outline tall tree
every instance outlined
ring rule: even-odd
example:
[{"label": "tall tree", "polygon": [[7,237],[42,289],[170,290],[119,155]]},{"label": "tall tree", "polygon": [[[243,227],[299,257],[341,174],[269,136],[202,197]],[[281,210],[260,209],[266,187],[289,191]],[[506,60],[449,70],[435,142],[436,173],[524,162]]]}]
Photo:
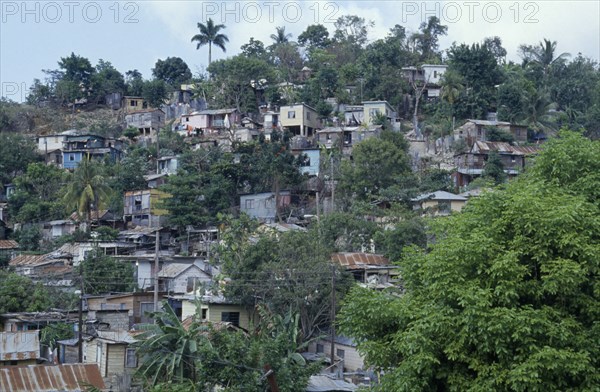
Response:
[{"label": "tall tree", "polygon": [[419,28],[419,32],[412,35],[412,39],[416,50],[420,52],[421,57],[421,61],[431,61],[440,60],[440,54],[438,53],[439,45],[439,37],[442,35],[447,35],[448,27],[441,24],[441,21],[435,16],[431,16],[427,22],[422,22]]},{"label": "tall tree", "polygon": [[152,71],[154,77],[163,81],[173,88],[178,88],[180,84],[189,82],[192,78],[192,74],[187,64],[179,57],[169,57],[164,60],[158,60],[155,65]]},{"label": "tall tree", "polygon": [[340,318],[344,333],[354,337],[371,365],[385,370],[381,390],[407,391],[486,390],[505,391],[594,390],[600,387],[600,331],[597,326],[600,304],[598,286],[600,266],[600,212],[597,201],[600,184],[597,169],[598,144],[571,133],[565,133],[550,141],[531,172],[506,186],[470,202],[470,207],[459,214],[438,222],[430,252],[410,252],[400,263],[404,294],[356,289],[347,297]]},{"label": "tall tree", "polygon": [[99,165],[86,157],[80,162],[67,186],[64,200],[68,208],[76,210],[79,215],[87,222],[86,227],[87,231],[90,231],[91,213],[95,210],[99,210],[103,208],[109,200],[112,191],[107,185],[106,180],[101,174]]},{"label": "tall tree", "polygon": [[193,36],[191,40],[193,42],[197,42],[197,51],[200,47],[208,44],[209,51],[208,58],[208,65],[210,65],[212,60],[212,45],[214,45],[226,52],[225,44],[230,41],[225,34],[219,33],[222,29],[225,29],[225,25],[221,24],[215,25],[213,20],[210,17],[205,24],[198,22],[197,26],[201,32]]},{"label": "tall tree", "polygon": [[275,46],[281,44],[289,42],[290,38],[292,37],[292,33],[286,33],[285,30],[285,26],[278,26],[280,27],[276,27],[276,32],[275,34],[271,34],[270,37],[273,41],[273,45]]},{"label": "tall tree", "polygon": [[544,75],[548,75],[550,67],[555,64],[564,60],[570,56],[570,54],[565,52],[556,55],[557,42],[548,40],[544,38],[539,44],[539,46],[521,45],[519,48],[522,57],[525,63],[531,62],[535,62],[542,66],[544,71]]}]

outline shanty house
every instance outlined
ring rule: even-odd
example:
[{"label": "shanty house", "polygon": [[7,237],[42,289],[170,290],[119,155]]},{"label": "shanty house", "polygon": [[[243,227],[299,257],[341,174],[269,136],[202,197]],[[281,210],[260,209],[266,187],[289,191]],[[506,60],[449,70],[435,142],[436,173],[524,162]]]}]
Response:
[{"label": "shanty house", "polygon": [[4,366],[10,366],[36,364],[37,360],[40,359],[40,349],[39,332],[37,329],[32,331],[0,332],[0,368]]},{"label": "shanty house", "polygon": [[207,283],[211,281],[212,275],[195,264],[181,263],[172,263],[164,266],[158,273],[159,283],[167,293],[178,293],[182,294],[197,291],[203,283]]},{"label": "shanty house", "polygon": [[466,203],[468,198],[444,191],[437,191],[430,193],[422,194],[412,199],[414,209],[430,212],[437,216],[449,215],[452,211],[460,212]]}]

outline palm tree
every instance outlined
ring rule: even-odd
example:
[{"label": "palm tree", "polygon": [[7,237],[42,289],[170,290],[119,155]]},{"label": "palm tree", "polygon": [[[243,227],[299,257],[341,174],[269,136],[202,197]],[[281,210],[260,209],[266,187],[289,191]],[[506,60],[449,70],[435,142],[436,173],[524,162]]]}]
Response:
[{"label": "palm tree", "polygon": [[197,26],[200,30],[200,34],[197,34],[192,37],[191,42],[197,42],[197,51],[202,46],[208,44],[209,51],[208,58],[208,64],[210,65],[212,58],[212,46],[213,44],[221,49],[225,52],[226,51],[225,44],[229,42],[229,38],[225,35],[218,32],[226,26],[222,24],[216,25],[210,17],[205,24],[198,22]]},{"label": "palm tree", "polygon": [[521,121],[536,132],[553,133],[557,130],[556,118],[556,104],[550,99],[550,95],[544,90],[538,90],[534,89],[524,95],[524,105],[520,117]]},{"label": "palm tree", "polygon": [[569,53],[564,52],[555,57],[555,54],[557,43],[556,41],[551,41],[544,38],[543,42],[540,42],[538,49],[534,54],[535,60],[544,67],[544,73],[547,74],[550,67],[557,62],[570,57]]},{"label": "palm tree", "polygon": [[281,26],[283,27],[276,27],[276,34],[271,34],[270,37],[274,42],[274,45],[278,45],[283,43],[287,43],[292,36],[291,32],[287,34],[285,32],[285,26]]},{"label": "palm tree", "polygon": [[204,344],[211,346],[206,336],[209,329],[196,319],[198,317],[193,317],[189,325],[184,325],[170,305],[164,301],[162,311],[149,313],[155,323],[139,326],[144,332],[136,337],[138,350],[141,359],[140,374],[151,381],[151,384],[172,380],[179,382],[187,380],[197,381],[200,352]]},{"label": "palm tree", "polygon": [[67,191],[64,197],[64,201],[70,210],[75,209],[80,217],[85,217],[87,230],[90,230],[89,223],[91,220],[91,211],[103,208],[107,203],[112,192],[111,188],[107,185],[104,177],[100,174],[98,166],[91,162],[89,157],[83,159],[75,170],[71,181],[67,186]]}]

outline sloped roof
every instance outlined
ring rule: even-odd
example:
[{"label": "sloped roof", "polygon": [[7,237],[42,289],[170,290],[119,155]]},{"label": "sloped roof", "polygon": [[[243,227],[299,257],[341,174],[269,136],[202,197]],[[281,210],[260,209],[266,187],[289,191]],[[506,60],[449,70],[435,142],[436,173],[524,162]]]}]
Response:
[{"label": "sloped roof", "polygon": [[120,343],[132,344],[136,342],[134,335],[130,332],[125,330],[113,331],[107,331],[99,330],[95,332],[97,333],[99,339],[103,339],[115,344]]},{"label": "sloped roof", "polygon": [[355,252],[344,252],[342,253],[335,253],[331,255],[331,260],[336,263],[340,265],[349,269],[361,269],[365,267],[372,266],[387,266],[390,264],[389,260],[382,255],[378,254],[365,253]]},{"label": "sloped roof", "polygon": [[468,119],[467,122],[471,122],[477,125],[488,126],[496,126],[501,125],[506,126],[506,125],[510,126],[512,124],[508,122],[497,121],[481,120],[472,119]]},{"label": "sloped roof", "polygon": [[47,255],[19,255],[10,260],[9,265],[12,266],[34,266],[43,264],[48,262]]},{"label": "sloped roof", "polygon": [[229,109],[208,109],[197,112],[192,113],[192,115],[198,114],[199,115],[211,115],[226,114],[230,114],[238,110],[235,108],[231,108]]},{"label": "sloped roof", "polygon": [[317,375],[310,376],[306,391],[309,392],[350,392],[355,391],[359,388],[357,385],[347,382],[343,380],[335,379],[328,375],[322,374]]},{"label": "sloped roof", "polygon": [[[90,216],[92,220],[97,220],[101,219],[106,218],[110,219],[113,216],[109,217],[106,217],[107,214],[109,214],[109,210],[104,209],[106,210],[97,210],[90,212]],[[78,212],[74,212],[70,215],[69,219],[75,221],[79,221],[79,216]]]},{"label": "sloped roof", "polygon": [[29,392],[33,391],[40,392],[82,392],[88,389],[90,385],[102,390],[106,388],[97,364],[64,364],[62,365],[44,365],[12,366],[0,368],[0,391],[23,392]]},{"label": "sloped roof", "polygon": [[435,191],[437,192],[422,194],[412,199],[412,201],[435,200],[446,200],[465,201],[468,199],[462,196],[451,193],[444,191]]},{"label": "sloped roof", "polygon": [[0,249],[15,249],[19,247],[18,243],[16,241],[12,240],[0,240]]},{"label": "sloped roof", "polygon": [[194,267],[198,269],[201,273],[205,275],[210,276],[206,271],[202,270],[199,266],[195,264],[183,263],[172,263],[163,267],[162,271],[159,271],[158,276],[162,278],[174,278],[186,271],[190,268]]},{"label": "sloped roof", "polygon": [[540,151],[538,146],[515,146],[505,142],[496,142],[476,141],[471,148],[471,152],[475,152],[488,153],[492,151],[496,151],[500,154],[525,155],[529,155],[536,154]]}]

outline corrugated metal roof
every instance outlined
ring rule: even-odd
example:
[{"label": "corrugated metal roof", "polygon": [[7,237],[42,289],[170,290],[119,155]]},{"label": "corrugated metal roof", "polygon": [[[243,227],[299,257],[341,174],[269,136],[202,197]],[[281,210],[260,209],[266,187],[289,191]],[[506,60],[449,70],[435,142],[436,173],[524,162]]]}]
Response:
[{"label": "corrugated metal roof", "polygon": [[14,249],[19,247],[18,243],[16,241],[12,240],[0,240],[0,249]]},{"label": "corrugated metal roof", "polygon": [[462,196],[451,193],[444,191],[437,191],[430,193],[422,194],[411,200],[413,201],[432,200],[446,200],[465,201],[468,199]]},{"label": "corrugated metal roof", "polygon": [[192,264],[173,263],[165,266],[159,271],[158,276],[162,278],[174,278],[181,274],[189,268],[190,268],[196,265]]},{"label": "corrugated metal roof", "polygon": [[309,392],[350,392],[358,390],[358,386],[347,382],[343,380],[334,379],[327,375],[314,375],[309,378],[309,382],[306,391]]},{"label": "corrugated metal roof", "polygon": [[39,331],[20,331],[18,332],[0,332],[0,360],[5,361],[35,359],[40,358]]},{"label": "corrugated metal roof", "polygon": [[363,253],[353,252],[346,252],[344,253],[335,253],[331,255],[331,260],[336,263],[340,264],[340,265],[349,269],[363,268],[369,266],[387,266],[390,264],[389,260],[382,255],[378,254]]},{"label": "corrugated metal roof", "polygon": [[477,152],[488,153],[491,151],[495,151],[501,154],[503,153],[507,153],[515,155],[529,155],[536,154],[540,151],[538,146],[515,146],[505,142],[494,142],[476,141],[472,148],[472,152]]},{"label": "corrugated metal roof", "polygon": [[[93,220],[95,220],[102,219],[105,215],[109,213],[109,211],[105,209],[106,210],[96,210],[91,212],[89,217]],[[78,212],[74,212],[70,215],[69,219],[75,221],[79,221],[79,216]]]},{"label": "corrugated metal roof", "polygon": [[46,262],[47,255],[19,255],[10,260],[9,265],[12,266],[22,266],[29,265],[31,266],[40,265]]},{"label": "corrugated metal roof", "polygon": [[88,389],[90,385],[100,389],[105,389],[106,387],[102,378],[97,364],[66,364],[62,365],[41,365],[17,366],[0,368],[0,391],[21,392],[82,392]]}]

